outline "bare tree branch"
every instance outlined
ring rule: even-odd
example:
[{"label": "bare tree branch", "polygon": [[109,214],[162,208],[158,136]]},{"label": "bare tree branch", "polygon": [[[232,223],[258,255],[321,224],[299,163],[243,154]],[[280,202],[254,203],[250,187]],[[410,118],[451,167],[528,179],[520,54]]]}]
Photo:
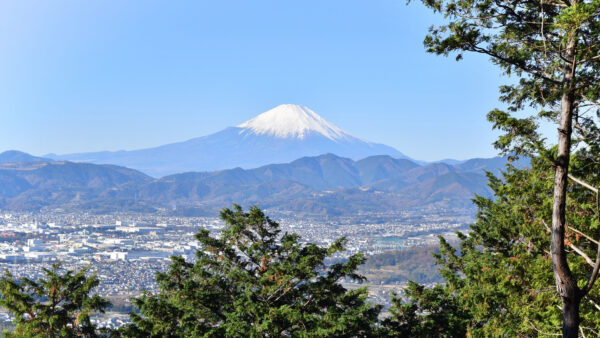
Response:
[{"label": "bare tree branch", "polygon": [[575,128],[579,130],[585,134],[598,138],[600,138],[600,134],[598,134],[587,129],[583,127],[578,123],[575,123]]},{"label": "bare tree branch", "polygon": [[579,329],[581,334],[583,338],[586,338],[586,336],[583,331],[583,329],[580,325]]},{"label": "bare tree branch", "polygon": [[593,305],[596,309],[600,311],[600,305],[599,305],[592,300],[586,296],[585,299],[588,300],[589,303]]},{"label": "bare tree branch", "polygon": [[568,229],[584,237],[590,241],[597,245],[600,245],[600,242],[594,239],[590,236],[570,226],[567,226]]},{"label": "bare tree branch", "polygon": [[[600,268],[600,245],[598,245],[595,265],[586,285],[581,289],[582,295],[586,295],[590,290],[597,279]],[[597,188],[596,190],[596,210],[598,219],[600,222],[600,197]]]},{"label": "bare tree branch", "polygon": [[587,262],[590,266],[594,267],[594,261],[578,247],[572,243],[569,243],[568,246],[570,247]]},{"label": "bare tree branch", "polygon": [[570,174],[568,174],[568,177],[575,182],[583,186],[597,194],[598,194],[598,189],[580,179],[577,178]]}]

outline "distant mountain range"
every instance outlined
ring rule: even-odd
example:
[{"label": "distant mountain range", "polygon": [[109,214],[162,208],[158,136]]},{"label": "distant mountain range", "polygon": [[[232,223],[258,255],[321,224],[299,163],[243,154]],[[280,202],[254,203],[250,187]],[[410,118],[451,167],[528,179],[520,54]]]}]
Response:
[{"label": "distant mountain range", "polygon": [[117,166],[62,161],[42,162],[33,157],[28,161],[0,163],[0,208],[16,210],[65,209],[80,209],[97,212],[114,211],[168,211],[182,214],[215,215],[219,209],[238,203],[246,206],[256,204],[266,209],[311,214],[344,215],[366,212],[383,212],[416,206],[429,207],[470,207],[473,194],[490,195],[484,170],[497,172],[505,166],[506,158],[474,159],[451,165],[444,163],[421,165],[406,159],[400,159],[385,155],[371,156],[358,161],[330,154],[313,157],[304,157],[286,164],[273,164],[247,170],[239,168],[209,172],[193,172],[177,174],[155,179],[135,170]]},{"label": "distant mountain range", "polygon": [[331,153],[356,160],[373,155],[389,155],[396,158],[408,158],[400,152],[392,147],[363,140],[348,133],[324,119],[305,106],[285,104],[265,112],[250,120],[235,127],[230,127],[216,133],[182,142],[165,145],[153,148],[129,151],[101,152],[60,155],[53,154],[45,155],[55,160],[65,160],[81,162],[119,165],[139,170],[154,177],[190,171],[206,171],[219,170],[237,167],[252,168],[273,163],[285,163],[306,156],[315,156],[327,153]]},{"label": "distant mountain range", "polygon": [[45,162],[52,161],[52,159],[34,156],[27,153],[15,150],[11,150],[0,153],[0,163],[17,162]]},{"label": "distant mountain range", "polygon": [[235,203],[247,206],[256,204],[275,211],[312,214],[339,215],[395,211],[417,206],[437,208],[472,206],[470,200],[475,194],[490,195],[484,170],[498,172],[507,162],[506,158],[476,159],[458,161],[449,159],[430,164],[410,159],[392,147],[363,140],[351,135],[321,117],[307,107],[296,105],[280,105],[246,122],[211,135],[154,148],[131,151],[103,152],[37,157],[16,150],[0,153],[0,208],[12,210],[71,209],[97,212],[136,211],[152,212],[157,211],[191,215],[215,215],[219,209]]},{"label": "distant mountain range", "polygon": [[[0,208],[18,210],[38,210],[50,207],[61,208],[88,209],[92,211],[97,210],[108,201],[113,206],[117,206],[122,209],[135,210],[135,206],[129,195],[133,195],[138,187],[153,180],[151,177],[132,169],[111,165],[100,165],[83,163],[61,162],[48,162],[32,161],[28,162],[0,163]],[[123,196],[122,200],[117,199]]]}]

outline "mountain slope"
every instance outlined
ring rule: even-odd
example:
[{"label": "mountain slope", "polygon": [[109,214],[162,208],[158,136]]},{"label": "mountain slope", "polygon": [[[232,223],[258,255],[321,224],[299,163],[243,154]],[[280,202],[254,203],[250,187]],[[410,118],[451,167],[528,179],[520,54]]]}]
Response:
[{"label": "mountain slope", "polygon": [[331,123],[327,121],[305,106],[285,104],[270,110],[244,123],[237,126],[244,129],[244,133],[251,133],[257,135],[267,135],[282,138],[294,138],[303,139],[311,134],[319,134],[331,140],[341,140],[345,138],[352,138],[352,136]]},{"label": "mountain slope", "polygon": [[113,164],[136,169],[155,177],[190,171],[206,171],[219,170],[236,167],[251,168],[274,163],[286,163],[302,157],[331,153],[353,159],[358,159],[374,155],[389,155],[395,157],[405,158],[407,157],[392,147],[362,140],[347,133],[319,116],[307,107],[296,105],[281,105],[235,127],[230,127],[216,133],[182,142],[146,149],[130,151],[102,152],[61,155],[50,155],[53,159],[96,163]]},{"label": "mountain slope", "polygon": [[281,211],[331,214],[335,215],[362,212],[387,212],[413,206],[470,207],[474,194],[491,196],[483,170],[492,170],[497,168],[500,162],[506,163],[506,158],[481,159],[476,166],[455,166],[439,163],[421,166],[411,161],[384,156],[375,156],[356,161],[330,154],[313,157],[305,157],[289,163],[269,165],[249,170],[239,168],[207,173],[190,173],[171,175],[147,184],[140,188],[139,197],[163,203],[170,202],[172,207],[199,207],[216,210],[226,204],[235,202],[245,205],[258,204],[262,207]]},{"label": "mountain slope", "polygon": [[21,151],[13,150],[10,150],[0,153],[0,163],[15,162],[47,162],[52,160],[47,158],[37,157]]},{"label": "mountain slope", "polygon": [[93,201],[105,203],[111,203],[118,202],[115,193],[123,195],[131,195],[137,187],[152,180],[149,176],[131,169],[109,165],[98,165],[82,163],[62,162],[22,162],[18,163],[0,163],[0,204],[1,208],[31,210],[51,206],[55,207],[86,203]]},{"label": "mountain slope", "polygon": [[506,158],[478,159],[477,164],[468,166],[442,164],[420,165],[404,159],[395,159],[389,156],[373,156],[357,161],[330,154],[313,157],[304,157],[286,164],[272,164],[249,170],[239,168],[209,172],[191,172],[166,176],[160,179],[154,179],[134,170],[118,166],[67,162],[0,163],[0,209],[14,209],[69,208],[108,212],[123,210],[149,211],[165,209],[183,213],[214,215],[222,208],[236,203],[248,206],[257,204],[264,208],[285,212],[337,215],[346,215],[367,212],[387,213],[412,207],[447,208],[469,208],[474,194],[491,196],[483,170],[497,169]]},{"label": "mountain slope", "polygon": [[414,162],[404,159],[396,159],[389,156],[380,155],[370,157],[360,160],[355,163],[355,167],[360,171],[360,177],[363,184],[368,184],[386,179],[392,179],[397,178],[408,171],[415,168],[419,168],[420,166]]}]

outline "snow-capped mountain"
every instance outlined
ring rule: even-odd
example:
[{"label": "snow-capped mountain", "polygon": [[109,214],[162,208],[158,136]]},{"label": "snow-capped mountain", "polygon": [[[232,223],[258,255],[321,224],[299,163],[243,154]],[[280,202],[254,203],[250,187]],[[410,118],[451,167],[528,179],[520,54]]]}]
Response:
[{"label": "snow-capped mountain", "polygon": [[177,173],[192,171],[206,171],[226,169],[237,167],[252,168],[267,164],[288,162],[306,156],[315,156],[327,153],[331,153],[344,157],[358,159],[374,155],[388,155],[398,158],[408,158],[397,150],[385,145],[369,142],[353,136],[327,121],[308,108],[300,105],[284,104],[263,113],[237,126],[227,128],[217,133],[180,142],[147,149],[128,151],[86,153],[62,155],[47,155],[54,159],[120,165],[136,169],[156,177]]},{"label": "snow-capped mountain", "polygon": [[308,108],[304,106],[291,104],[283,104],[261,114],[256,117],[237,126],[238,127],[244,129],[243,133],[253,133],[259,135],[263,135],[272,136],[280,138],[294,138],[303,139],[314,133],[324,136],[334,141],[341,140],[352,136],[340,129],[340,128],[325,120]]}]

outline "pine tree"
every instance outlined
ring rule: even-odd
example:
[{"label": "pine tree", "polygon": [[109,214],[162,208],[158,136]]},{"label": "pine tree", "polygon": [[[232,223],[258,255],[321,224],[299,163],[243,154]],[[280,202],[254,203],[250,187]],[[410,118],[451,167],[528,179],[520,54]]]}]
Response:
[{"label": "pine tree", "polygon": [[99,284],[99,280],[94,276],[87,277],[88,267],[78,271],[64,271],[59,264],[54,264],[51,269],[44,268],[45,277],[35,281],[25,277],[16,281],[8,271],[0,280],[0,306],[7,309],[14,318],[16,327],[13,333],[6,332],[4,336],[13,337],[96,337],[100,335],[95,325],[91,323],[90,315],[97,312],[103,313],[105,309],[111,303],[97,295],[90,295],[93,289]]},{"label": "pine tree", "polygon": [[392,300],[393,304],[389,311],[389,316],[383,320],[382,324],[386,331],[381,331],[392,337],[465,337],[468,331],[467,327],[471,318],[469,312],[457,298],[448,293],[448,289],[440,285],[431,288],[427,288],[414,282],[409,282],[408,287],[404,290],[406,301],[402,297],[395,296]]},{"label": "pine tree", "polygon": [[356,273],[356,268],[365,261],[362,255],[354,255],[344,261],[328,264],[333,255],[344,250],[344,239],[338,240],[329,247],[321,247],[314,244],[301,242],[297,234],[281,234],[278,224],[270,219],[257,207],[252,207],[247,214],[237,204],[232,210],[225,208],[220,214],[226,225],[217,237],[212,237],[208,230],[202,230],[195,236],[203,248],[196,253],[196,262],[189,262],[180,257],[173,257],[168,272],[156,275],[160,290],[156,296],[148,293],[134,300],[140,314],[132,313],[133,324],[122,331],[125,336],[178,337],[205,336],[261,337],[299,336],[362,337],[375,335],[377,320],[381,307],[367,303],[366,289],[347,290],[341,283],[345,279],[364,281],[363,277]]},{"label": "pine tree", "polygon": [[[552,211],[553,169],[546,159],[537,158],[532,160],[532,167],[528,169],[509,168],[501,179],[489,174],[489,184],[496,196],[492,199],[477,197],[474,201],[478,208],[477,218],[468,235],[459,233],[460,244],[457,249],[441,238],[440,252],[436,256],[445,284],[430,291],[414,286],[407,291],[409,303],[402,306],[400,298],[395,300],[396,305],[392,310],[393,316],[385,322],[389,328],[399,327],[426,335],[431,332],[431,327],[446,327],[437,336],[464,336],[456,327],[461,327],[471,336],[538,336],[546,334],[555,335],[562,331],[561,301],[555,295],[551,253],[548,249],[551,239],[549,221]],[[565,245],[568,253],[570,265],[573,275],[581,279],[585,278],[594,262],[590,257],[598,249],[594,239],[600,236],[599,224],[596,215],[595,196],[579,186],[575,186],[568,192],[567,207],[568,213]],[[600,292],[595,287],[582,299],[579,331],[588,336],[600,335],[600,307]],[[587,154],[574,155],[571,161],[572,171],[591,180],[600,167],[587,159]],[[450,329],[449,323],[457,324]]]},{"label": "pine tree", "polygon": [[[424,42],[429,52],[446,55],[457,52],[457,59],[461,59],[464,52],[472,52],[486,55],[508,75],[517,77],[518,82],[501,87],[501,98],[508,106],[507,111],[495,110],[488,115],[495,127],[506,131],[495,144],[506,152],[544,157],[549,160],[555,171],[552,194],[551,235],[550,249],[556,289],[562,304],[563,314],[563,334],[568,337],[574,337],[578,335],[579,309],[581,301],[592,288],[598,276],[600,265],[600,247],[591,271],[582,282],[575,276],[568,262],[568,251],[565,245],[567,229],[567,193],[571,188],[568,181],[588,188],[597,195],[599,189],[569,173],[572,149],[590,146],[599,139],[597,110],[600,104],[600,0],[421,0],[425,5],[444,16],[447,24],[432,28]],[[538,132],[537,118],[547,119],[558,127],[557,146],[554,152],[546,148]],[[531,106],[539,113],[525,118],[513,117],[511,113],[527,111]],[[599,153],[590,153],[597,159]]]}]

